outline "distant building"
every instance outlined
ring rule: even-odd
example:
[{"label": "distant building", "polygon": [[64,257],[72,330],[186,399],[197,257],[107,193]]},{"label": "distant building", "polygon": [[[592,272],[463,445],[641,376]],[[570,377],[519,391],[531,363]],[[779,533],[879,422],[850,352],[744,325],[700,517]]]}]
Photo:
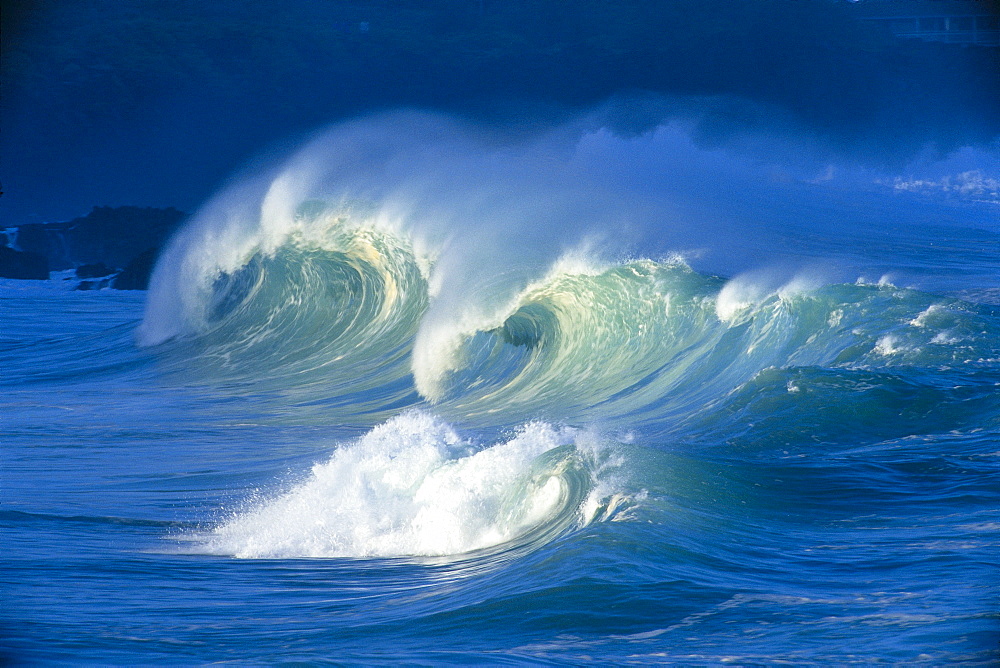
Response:
[{"label": "distant building", "polygon": [[862,20],[882,23],[895,37],[958,44],[1000,47],[1000,3],[989,0],[856,0],[854,7]]}]

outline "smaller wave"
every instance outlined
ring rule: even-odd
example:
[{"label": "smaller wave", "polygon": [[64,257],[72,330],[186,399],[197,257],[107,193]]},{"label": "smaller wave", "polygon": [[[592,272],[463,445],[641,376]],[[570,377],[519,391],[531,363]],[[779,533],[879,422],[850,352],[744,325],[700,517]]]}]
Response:
[{"label": "smaller wave", "polygon": [[203,552],[245,558],[445,556],[462,554],[499,546],[515,547],[546,542],[573,528],[614,516],[624,505],[605,472],[614,466],[595,437],[584,431],[536,422],[526,424],[506,440],[485,447],[460,436],[450,425],[424,412],[410,411],[383,423],[353,443],[339,448],[326,463],[315,465],[308,479],[280,496],[255,501],[201,539]]},{"label": "smaller wave", "polygon": [[[274,330],[287,321],[300,330],[297,321],[325,308],[319,316],[334,319],[333,329],[349,328],[354,320],[361,320],[361,327],[390,328],[400,309],[416,309],[406,314],[414,322],[426,303],[429,260],[416,256],[410,239],[379,218],[372,205],[361,201],[328,202],[309,198],[279,207],[269,202],[283,179],[277,179],[258,211],[230,211],[219,203],[209,207],[173,240],[154,269],[144,319],[137,333],[142,345],[156,345],[177,337],[202,336],[218,330],[242,314],[247,328]],[[241,334],[229,331],[228,337]]]}]

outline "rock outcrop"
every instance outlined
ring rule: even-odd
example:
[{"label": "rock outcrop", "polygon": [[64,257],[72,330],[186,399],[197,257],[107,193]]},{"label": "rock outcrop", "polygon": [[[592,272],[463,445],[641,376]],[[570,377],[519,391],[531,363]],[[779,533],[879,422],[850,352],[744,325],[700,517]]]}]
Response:
[{"label": "rock outcrop", "polygon": [[118,272],[118,270],[107,266],[102,261],[97,263],[85,264],[76,267],[75,272],[76,277],[82,279],[88,279],[99,278],[112,275]]},{"label": "rock outcrop", "polygon": [[76,268],[76,277],[82,280],[77,289],[86,290],[107,287],[134,290],[147,290],[150,274],[160,249],[186,219],[186,214],[173,208],[124,207],[96,207],[85,216],[64,222],[25,224],[12,229],[10,248],[5,243],[0,253],[0,277],[17,278],[48,278],[48,271]]},{"label": "rock outcrop", "polygon": [[144,290],[148,289],[149,280],[158,254],[158,249],[150,248],[133,258],[125,267],[111,282],[110,287],[121,290]]},{"label": "rock outcrop", "polygon": [[19,251],[2,244],[0,248],[0,277],[5,278],[45,280],[49,278],[49,266],[46,257],[36,253]]}]

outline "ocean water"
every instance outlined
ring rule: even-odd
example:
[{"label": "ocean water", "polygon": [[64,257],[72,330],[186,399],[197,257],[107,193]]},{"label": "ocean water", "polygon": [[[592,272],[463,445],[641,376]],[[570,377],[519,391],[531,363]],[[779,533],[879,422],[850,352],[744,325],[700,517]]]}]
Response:
[{"label": "ocean water", "polygon": [[586,123],[538,136],[503,139],[432,115],[398,114],[334,127],[268,170],[238,178],[202,209],[163,252],[149,292],[73,292],[71,280],[0,283],[2,418],[2,658],[13,663],[523,663],[834,664],[905,663],[993,665],[1000,659],[1000,205],[997,151],[978,149],[878,170],[837,163],[804,137],[802,152],[773,137],[707,147],[682,123],[626,138]]}]

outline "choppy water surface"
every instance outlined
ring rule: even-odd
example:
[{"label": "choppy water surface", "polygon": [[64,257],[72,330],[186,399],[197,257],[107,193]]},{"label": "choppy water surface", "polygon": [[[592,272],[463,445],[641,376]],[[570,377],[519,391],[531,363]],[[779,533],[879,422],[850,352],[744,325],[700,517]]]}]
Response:
[{"label": "choppy water surface", "polygon": [[662,663],[996,662],[1000,657],[1000,208],[990,189],[919,192],[855,173],[841,179],[772,179],[759,157],[700,150],[676,127],[625,140],[599,131],[497,147],[438,119],[404,116],[340,127],[307,147],[276,174],[222,193],[178,236],[160,260],[150,293],[74,292],[63,282],[4,282],[0,287],[3,418],[3,648],[8,660],[105,663],[234,661]]}]

